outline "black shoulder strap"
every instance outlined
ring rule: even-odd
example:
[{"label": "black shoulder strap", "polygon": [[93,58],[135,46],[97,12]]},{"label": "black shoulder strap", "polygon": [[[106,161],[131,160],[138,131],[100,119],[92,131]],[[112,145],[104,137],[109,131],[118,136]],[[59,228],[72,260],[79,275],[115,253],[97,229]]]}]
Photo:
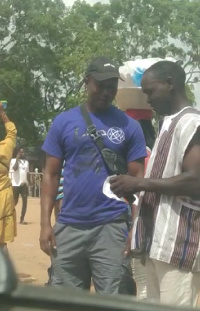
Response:
[{"label": "black shoulder strap", "polygon": [[90,136],[93,140],[94,142],[97,146],[100,151],[105,148],[103,141],[102,136],[98,134],[96,130],[96,126],[93,123],[90,117],[85,105],[81,105],[80,108],[82,115],[85,121],[87,127],[87,131]]},{"label": "black shoulder strap", "polygon": [[81,112],[83,117],[84,117],[85,122],[87,126],[87,128],[93,126],[92,120],[91,119],[87,111],[85,104],[82,104],[80,107]]}]

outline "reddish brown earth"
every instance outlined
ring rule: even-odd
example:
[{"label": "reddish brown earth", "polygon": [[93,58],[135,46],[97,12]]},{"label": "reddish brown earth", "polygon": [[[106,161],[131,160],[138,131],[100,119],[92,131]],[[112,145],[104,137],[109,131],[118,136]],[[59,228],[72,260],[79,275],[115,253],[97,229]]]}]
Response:
[{"label": "reddish brown earth", "polygon": [[[25,282],[37,284],[42,285],[47,281],[47,269],[49,265],[49,258],[40,250],[39,243],[39,237],[40,227],[39,223],[40,221],[40,200],[37,198],[29,198],[28,203],[28,207],[26,217],[27,225],[17,225],[17,236],[14,242],[8,244],[9,252],[21,280]],[[19,219],[21,211],[21,200],[16,208],[18,221],[19,223]]]}]

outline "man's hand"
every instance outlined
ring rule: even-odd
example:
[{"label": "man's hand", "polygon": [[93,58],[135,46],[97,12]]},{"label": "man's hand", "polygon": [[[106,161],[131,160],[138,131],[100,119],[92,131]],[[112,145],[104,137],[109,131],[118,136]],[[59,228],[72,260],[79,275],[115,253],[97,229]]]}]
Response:
[{"label": "man's hand", "polygon": [[6,123],[10,121],[5,112],[1,101],[0,103],[0,117],[4,123]]},{"label": "man's hand", "polygon": [[128,175],[120,175],[118,176],[117,176],[110,178],[110,187],[112,192],[120,198],[122,197],[126,197],[130,195],[134,194],[141,191],[139,183],[141,179],[142,178],[138,178],[132,177]]},{"label": "man's hand", "polygon": [[130,255],[131,250],[131,246],[132,234],[132,230],[130,230],[128,234],[126,245],[126,246],[124,254],[126,257]]},{"label": "man's hand", "polygon": [[16,159],[19,160],[21,156],[21,152],[19,151],[16,156]]},{"label": "man's hand", "polygon": [[52,225],[47,225],[49,226],[43,226],[40,233],[40,246],[41,250],[49,256],[51,255],[52,249],[56,249],[56,246],[54,232],[52,227],[50,226]]}]

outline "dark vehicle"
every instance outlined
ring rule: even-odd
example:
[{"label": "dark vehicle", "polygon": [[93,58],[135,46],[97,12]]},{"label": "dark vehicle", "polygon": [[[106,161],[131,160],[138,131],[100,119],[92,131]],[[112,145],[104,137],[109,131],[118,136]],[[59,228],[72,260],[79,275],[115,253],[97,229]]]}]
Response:
[{"label": "dark vehicle", "polygon": [[77,290],[73,290],[65,288],[48,287],[26,286],[22,286],[18,283],[16,274],[12,264],[8,256],[0,248],[0,310],[5,311],[45,311],[49,310],[58,311],[62,310],[65,311],[162,311],[183,310],[188,311],[193,309],[173,307],[143,303],[135,301],[134,299],[126,296],[108,296],[91,294]]}]

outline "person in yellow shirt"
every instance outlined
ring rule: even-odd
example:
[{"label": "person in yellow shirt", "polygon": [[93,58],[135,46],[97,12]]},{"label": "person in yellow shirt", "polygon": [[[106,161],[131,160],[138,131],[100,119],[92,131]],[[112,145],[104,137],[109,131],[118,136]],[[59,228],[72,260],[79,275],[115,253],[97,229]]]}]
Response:
[{"label": "person in yellow shirt", "polygon": [[16,234],[16,217],[14,200],[12,187],[10,178],[9,177],[9,167],[13,152],[16,142],[16,137],[17,131],[14,123],[10,121],[6,114],[4,110],[1,101],[0,104],[0,119],[4,123],[6,132],[6,136],[4,140],[0,141],[0,248],[5,248],[7,243],[13,241]]}]

